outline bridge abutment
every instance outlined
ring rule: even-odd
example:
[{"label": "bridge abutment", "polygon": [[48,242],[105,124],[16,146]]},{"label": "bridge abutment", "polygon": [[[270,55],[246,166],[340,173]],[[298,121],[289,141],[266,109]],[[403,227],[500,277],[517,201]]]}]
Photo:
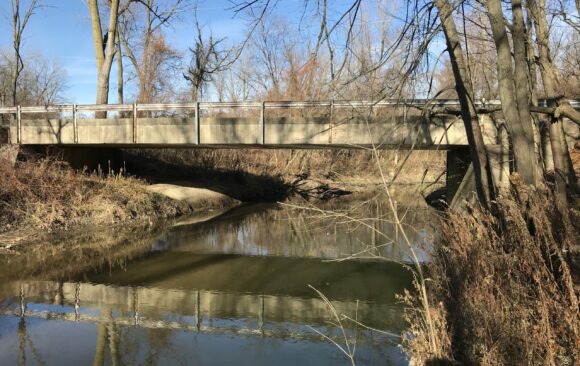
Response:
[{"label": "bridge abutment", "polygon": [[468,172],[471,162],[469,147],[465,146],[466,147],[458,147],[447,151],[446,174],[446,190],[447,204],[451,206],[453,201],[455,201],[461,186],[462,195],[475,188],[475,185],[473,188],[469,187],[469,180],[473,180],[473,178],[469,176]]},{"label": "bridge abutment", "polygon": [[119,172],[124,166],[124,154],[122,150],[118,148],[104,148],[82,147],[75,147],[63,146],[59,147],[31,146],[30,145],[23,147],[34,153],[50,157],[54,157],[67,163],[71,168],[79,170],[86,170],[90,172],[96,171],[100,171],[106,174],[114,172]]},{"label": "bridge abutment", "polygon": [[[475,179],[469,151],[469,147],[464,147],[447,151],[447,204],[452,208],[459,209],[464,201],[470,202],[474,202],[476,197],[476,192]],[[509,147],[503,144],[497,144],[495,145],[486,145],[487,155],[491,170],[494,186],[497,193],[502,193],[509,188],[510,162]]]},{"label": "bridge abutment", "polygon": [[74,169],[86,169],[90,171],[100,170],[105,173],[118,172],[123,168],[124,159],[122,150],[117,148],[102,148],[80,147],[64,147],[60,148],[63,160],[69,163],[70,166]]}]

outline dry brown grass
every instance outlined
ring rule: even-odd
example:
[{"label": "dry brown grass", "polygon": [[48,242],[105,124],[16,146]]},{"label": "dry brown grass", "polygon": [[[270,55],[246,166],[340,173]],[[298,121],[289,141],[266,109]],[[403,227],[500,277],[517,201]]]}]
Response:
[{"label": "dry brown grass", "polygon": [[570,153],[573,166],[578,175],[579,173],[580,175],[580,143],[579,141],[574,148],[570,149]]},{"label": "dry brown grass", "polygon": [[405,342],[405,346],[417,364],[446,364],[456,360],[463,364],[492,365],[577,365],[580,361],[580,323],[578,301],[567,260],[568,250],[578,244],[578,233],[570,223],[569,218],[559,214],[549,193],[535,191],[525,186],[514,175],[511,196],[499,200],[495,216],[475,208],[469,215],[450,213],[444,224],[441,237],[432,262],[429,266],[431,304],[438,304],[431,309],[440,341],[439,349],[433,350],[426,346],[425,327],[417,311],[409,311],[410,333]]},{"label": "dry brown grass", "polygon": [[136,179],[117,175],[102,176],[85,174],[71,169],[63,163],[54,160],[28,155],[24,161],[18,161],[14,166],[7,160],[0,159],[0,233],[15,240],[19,237],[10,234],[23,229],[34,231],[40,230],[46,233],[86,224],[100,225],[132,220],[151,220],[161,217],[172,217],[192,210],[187,204],[175,201],[163,196],[147,191],[142,182]]}]

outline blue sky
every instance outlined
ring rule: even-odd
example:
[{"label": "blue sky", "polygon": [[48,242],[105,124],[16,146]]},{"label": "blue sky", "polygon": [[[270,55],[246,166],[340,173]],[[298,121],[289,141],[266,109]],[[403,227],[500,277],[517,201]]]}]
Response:
[{"label": "blue sky", "polygon": [[[43,0],[45,7],[37,11],[32,17],[24,33],[23,48],[24,59],[26,63],[26,54],[39,52],[50,59],[54,59],[63,66],[68,75],[67,101],[81,104],[88,103],[94,103],[97,76],[88,7],[85,0]],[[212,29],[213,34],[220,37],[226,37],[234,41],[239,41],[243,36],[247,25],[241,16],[234,17],[233,11],[226,9],[231,6],[227,0],[199,1],[199,17],[202,25]],[[181,51],[185,52],[192,41],[194,33],[194,24],[184,19],[191,19],[193,15],[189,14],[182,19],[174,22],[165,32],[172,45]],[[0,4],[0,48],[10,53],[12,45],[12,34],[10,14],[10,1],[2,0]],[[111,89],[111,101],[115,100],[116,91]],[[29,0],[22,0],[23,8],[29,4]],[[116,69],[112,69],[112,81],[116,76]]]},{"label": "blue sky", "polygon": [[[87,0],[39,0],[45,6],[34,14],[25,30],[22,51],[26,63],[26,54],[39,53],[63,66],[68,75],[66,97],[66,101],[71,103],[86,104],[94,103],[96,94],[96,83],[97,75]],[[232,4],[229,0],[188,0],[193,4],[197,3],[199,20],[205,30],[211,30],[215,37],[227,38],[232,42],[240,42],[244,39],[248,26],[243,14],[236,15],[231,8]],[[167,41],[185,56],[195,34],[192,12],[183,15],[164,30]],[[303,20],[302,26],[309,21],[313,8],[304,13],[304,0],[276,0],[275,5],[275,16],[285,18],[288,23],[295,26]],[[11,53],[12,35],[9,0],[0,0],[0,48]],[[332,0],[328,14],[331,25],[353,1],[351,0]],[[114,62],[111,77],[110,101],[114,103],[116,99],[116,66]],[[126,90],[126,97],[130,100],[132,90],[129,86]],[[30,0],[21,0],[23,8],[27,8]],[[131,66],[125,59],[126,75]],[[180,78],[174,81],[180,85],[185,82]],[[366,5],[375,1],[369,0]]]}]

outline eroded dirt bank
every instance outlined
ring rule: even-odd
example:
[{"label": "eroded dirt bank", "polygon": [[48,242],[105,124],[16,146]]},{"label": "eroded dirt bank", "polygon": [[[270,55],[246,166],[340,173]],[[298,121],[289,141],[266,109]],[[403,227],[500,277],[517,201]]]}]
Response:
[{"label": "eroded dirt bank", "polygon": [[149,226],[159,221],[200,212],[214,211],[238,205],[240,201],[210,189],[188,188],[166,185],[151,185],[146,181],[137,177],[129,177],[123,172],[110,172],[106,174],[90,173],[73,170],[64,163],[53,158],[41,157],[20,152],[17,160],[13,147],[3,149],[0,159],[0,250],[5,251],[21,250],[28,243],[35,241],[46,241],[55,234],[78,231],[86,228],[111,226],[123,223],[129,226]]}]

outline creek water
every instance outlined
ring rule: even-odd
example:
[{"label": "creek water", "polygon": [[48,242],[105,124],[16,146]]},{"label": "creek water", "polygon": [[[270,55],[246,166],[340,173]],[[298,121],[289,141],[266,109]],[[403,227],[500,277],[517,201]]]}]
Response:
[{"label": "creek water", "polygon": [[[395,297],[406,289],[412,289],[412,274],[399,262],[408,263],[411,256],[402,236],[391,222],[384,204],[370,201],[364,204],[347,204],[348,211],[332,214],[273,205],[253,205],[241,207],[209,220],[189,219],[164,228],[124,233],[119,229],[93,235],[78,235],[49,251],[37,250],[25,255],[0,258],[0,365],[190,365],[327,365],[350,364],[350,359],[341,351],[352,352],[357,365],[406,365],[407,361],[397,344],[404,329],[403,306]],[[414,246],[429,245],[433,235],[432,212],[416,208],[403,212],[410,229],[406,232]],[[357,213],[367,213],[368,219],[352,222]]]}]

